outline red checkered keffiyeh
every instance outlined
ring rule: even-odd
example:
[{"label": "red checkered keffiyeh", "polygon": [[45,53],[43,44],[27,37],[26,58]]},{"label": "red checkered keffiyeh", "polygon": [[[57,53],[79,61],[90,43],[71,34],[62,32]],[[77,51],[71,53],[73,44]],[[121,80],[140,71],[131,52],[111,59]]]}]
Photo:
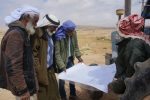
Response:
[{"label": "red checkered keffiyeh", "polygon": [[120,20],[118,24],[118,29],[119,35],[125,38],[130,38],[128,37],[133,38],[138,38],[143,40],[150,45],[150,35],[145,35],[141,30],[144,25],[144,18],[140,17],[136,14],[132,15],[131,15]]}]

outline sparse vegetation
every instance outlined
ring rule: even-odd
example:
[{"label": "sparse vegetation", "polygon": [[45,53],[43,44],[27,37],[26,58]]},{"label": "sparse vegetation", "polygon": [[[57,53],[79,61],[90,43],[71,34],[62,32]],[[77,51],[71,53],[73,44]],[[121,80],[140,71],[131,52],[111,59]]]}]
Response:
[{"label": "sparse vegetation", "polygon": [[107,41],[112,41],[107,37],[96,37],[96,40],[100,40]]}]

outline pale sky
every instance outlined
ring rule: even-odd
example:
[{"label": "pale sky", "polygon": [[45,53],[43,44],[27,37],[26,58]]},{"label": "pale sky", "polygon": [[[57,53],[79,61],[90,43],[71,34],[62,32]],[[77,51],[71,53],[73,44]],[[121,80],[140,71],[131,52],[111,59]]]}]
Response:
[{"label": "pale sky", "polygon": [[[1,0],[0,7],[0,26],[5,26],[5,24],[4,20],[5,16],[10,15],[11,11],[12,11],[18,7],[20,7],[24,5],[28,5],[36,7],[42,12],[42,16],[45,13],[53,14],[58,17],[61,21],[62,22],[69,19],[73,21],[78,25],[88,25],[106,27],[115,27],[116,23],[118,18],[115,13],[116,9],[123,8],[124,10],[124,0]],[[140,14],[141,12],[141,6],[140,1],[142,0],[132,0],[132,13],[136,13]]]}]

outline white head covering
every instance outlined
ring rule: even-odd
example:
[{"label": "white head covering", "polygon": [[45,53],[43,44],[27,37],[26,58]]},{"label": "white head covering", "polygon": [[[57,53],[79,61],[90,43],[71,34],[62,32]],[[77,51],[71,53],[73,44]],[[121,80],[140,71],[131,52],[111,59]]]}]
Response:
[{"label": "white head covering", "polygon": [[12,11],[10,16],[6,16],[4,20],[5,20],[5,22],[7,25],[15,21],[19,20],[22,15],[23,14],[27,13],[32,14],[38,14],[39,16],[39,12],[40,13],[38,9],[31,6],[23,6],[25,7],[18,8],[13,11]]},{"label": "white head covering", "polygon": [[40,27],[49,26],[47,25],[52,26],[59,26],[60,24],[60,22],[56,16],[50,14],[47,14],[40,20],[39,21],[37,24],[37,27]]}]

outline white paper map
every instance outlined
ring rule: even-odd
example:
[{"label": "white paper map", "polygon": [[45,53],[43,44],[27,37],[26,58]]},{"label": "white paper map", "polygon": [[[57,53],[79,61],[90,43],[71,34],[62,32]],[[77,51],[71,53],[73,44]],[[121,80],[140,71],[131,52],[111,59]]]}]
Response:
[{"label": "white paper map", "polygon": [[79,63],[68,69],[67,69],[66,73],[64,72],[60,73],[58,76],[58,78],[64,80],[71,81],[79,83],[93,87],[102,91],[106,93],[108,92],[108,85],[111,81],[112,82],[116,72],[116,66],[115,64],[109,65],[104,65],[92,66],[88,66],[82,63]]}]

